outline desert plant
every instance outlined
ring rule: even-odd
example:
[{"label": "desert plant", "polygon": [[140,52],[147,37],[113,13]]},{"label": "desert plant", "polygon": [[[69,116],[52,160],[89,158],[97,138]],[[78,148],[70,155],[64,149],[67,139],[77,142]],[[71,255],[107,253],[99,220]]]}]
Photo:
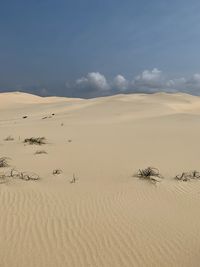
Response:
[{"label": "desert plant", "polygon": [[157,178],[162,178],[162,177],[158,169],[153,167],[148,167],[144,169],[139,169],[136,175],[138,178],[147,180],[154,183],[159,182],[159,179]]},{"label": "desert plant", "polygon": [[3,184],[7,182],[7,178],[6,175],[1,173],[0,176],[0,184]]},{"label": "desert plant", "polygon": [[0,184],[5,183],[9,181],[9,177],[10,178],[18,177],[18,172],[14,170],[16,169],[11,169],[10,172],[8,172],[0,173]]},{"label": "desert plant", "polygon": [[37,173],[29,172],[22,172],[18,171],[14,168],[9,171],[11,172],[0,173],[0,184],[10,181],[8,180],[12,178],[16,178],[26,181],[35,181],[40,179],[39,175],[35,174]]},{"label": "desert plant", "polygon": [[8,167],[9,166],[8,162],[9,158],[7,157],[1,157],[0,160],[0,167]]},{"label": "desert plant", "polygon": [[44,150],[38,150],[34,153],[35,155],[42,154],[46,154],[48,153]]},{"label": "desert plant", "polygon": [[53,170],[52,174],[53,172],[53,175],[58,175],[62,173],[62,170],[60,169],[57,169]]},{"label": "desert plant", "polygon": [[44,119],[52,118],[52,116],[46,116],[44,117],[41,118]]},{"label": "desert plant", "polygon": [[5,141],[13,141],[15,139],[11,136],[7,136],[4,140]]},{"label": "desert plant", "polygon": [[24,139],[24,143],[27,143],[33,145],[31,144],[41,145],[46,144],[46,138],[44,137],[30,137],[32,138],[28,138]]},{"label": "desert plant", "polygon": [[190,181],[192,179],[200,179],[200,172],[199,172],[195,170],[193,171],[187,172],[183,172],[180,174],[175,176],[174,178],[179,181]]},{"label": "desert plant", "polygon": [[33,180],[39,180],[40,179],[39,175],[36,174],[31,172],[20,172],[19,178],[26,181]]},{"label": "desert plant", "polygon": [[70,179],[70,183],[75,183],[78,179],[75,175],[74,173],[73,176],[71,180]]},{"label": "desert plant", "polygon": [[10,175],[9,176],[13,178],[15,177],[19,177],[20,176],[20,172],[18,171],[14,168],[13,167],[10,171]]}]

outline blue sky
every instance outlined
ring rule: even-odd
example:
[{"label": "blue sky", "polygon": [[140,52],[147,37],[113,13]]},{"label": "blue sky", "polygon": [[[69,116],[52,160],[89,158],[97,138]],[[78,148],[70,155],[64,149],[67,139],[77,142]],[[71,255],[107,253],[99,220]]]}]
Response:
[{"label": "blue sky", "polygon": [[38,0],[14,0],[6,1],[0,0],[0,91],[13,90],[20,90],[42,94],[88,97],[107,95],[116,93],[168,91],[182,91],[196,94],[200,94],[200,1],[194,0],[164,0],[126,0],[122,1],[114,0]]}]

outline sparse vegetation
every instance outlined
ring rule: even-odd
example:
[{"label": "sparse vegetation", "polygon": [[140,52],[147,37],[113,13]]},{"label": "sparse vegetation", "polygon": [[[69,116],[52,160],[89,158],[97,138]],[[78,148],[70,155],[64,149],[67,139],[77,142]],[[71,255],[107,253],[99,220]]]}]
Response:
[{"label": "sparse vegetation", "polygon": [[52,174],[53,172],[53,175],[58,175],[62,173],[62,170],[60,169],[57,169],[53,170]]},{"label": "sparse vegetation", "polygon": [[46,116],[41,119],[44,119],[53,118],[51,117],[53,116]]},{"label": "sparse vegetation", "polygon": [[33,154],[37,155],[42,154],[46,154],[48,153],[44,150],[38,150]]},{"label": "sparse vegetation", "polygon": [[199,172],[195,170],[193,171],[187,172],[183,172],[180,174],[175,176],[175,179],[179,181],[189,181],[193,179],[193,180],[196,179],[194,180],[200,179],[200,172]]},{"label": "sparse vegetation", "polygon": [[40,179],[39,175],[36,174],[31,172],[20,172],[19,178],[26,181],[32,180],[36,181],[34,180],[39,180]]},{"label": "sparse vegetation", "polygon": [[162,178],[162,177],[158,169],[153,167],[148,167],[144,169],[139,169],[139,170],[136,175],[136,177],[140,178],[141,179],[147,180],[151,182],[156,183],[160,181],[161,180],[158,178]]},{"label": "sparse vegetation", "polygon": [[29,138],[26,138],[24,141],[24,143],[27,143],[31,145],[35,144],[36,145],[41,145],[46,144],[46,138],[44,137],[33,137]]},{"label": "sparse vegetation", "polygon": [[7,181],[5,174],[2,174],[1,172],[0,177],[0,184],[6,183]]},{"label": "sparse vegetation", "polygon": [[7,136],[4,140],[5,141],[13,141],[15,139],[11,136]]},{"label": "sparse vegetation", "polygon": [[7,182],[12,178],[20,179],[26,181],[35,181],[40,179],[39,175],[35,174],[37,173],[29,172],[22,172],[15,170],[17,169],[12,168],[9,172],[1,173],[0,174],[0,184]]},{"label": "sparse vegetation", "polygon": [[75,183],[78,179],[75,175],[74,173],[73,176],[73,177],[70,181],[70,183]]},{"label": "sparse vegetation", "polygon": [[15,177],[19,177],[20,176],[20,172],[18,171],[14,168],[13,167],[10,171],[10,175],[9,176],[13,178]]},{"label": "sparse vegetation", "polygon": [[9,166],[8,162],[9,158],[7,157],[1,157],[0,160],[0,168],[7,167]]}]

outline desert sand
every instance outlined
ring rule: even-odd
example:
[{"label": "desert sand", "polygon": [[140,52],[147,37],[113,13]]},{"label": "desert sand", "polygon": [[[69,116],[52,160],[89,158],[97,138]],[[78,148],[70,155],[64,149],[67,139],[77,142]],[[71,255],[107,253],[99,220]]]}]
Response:
[{"label": "desert sand", "polygon": [[[180,93],[174,94],[159,93],[148,95],[142,94],[118,95],[87,100],[52,97],[45,98],[23,93],[0,93],[0,157],[9,157],[10,167],[0,168],[0,174],[7,173],[12,167],[19,171],[33,172],[41,176],[39,181],[26,181],[15,178],[9,178],[0,184],[0,267],[120,267],[145,266],[151,267],[191,266],[196,267],[200,265],[200,181],[192,180],[187,182],[175,181],[174,176],[184,171],[200,169],[200,97]],[[156,166],[163,176],[162,181],[155,184],[133,177],[137,170],[149,166]],[[40,146],[24,144],[24,138],[46,137],[46,144]],[[56,176],[52,174],[54,169],[61,169],[62,173]],[[48,153],[35,155],[37,150],[44,150]],[[5,141],[6,136],[12,136],[15,140]],[[71,183],[74,174],[75,183]]]}]

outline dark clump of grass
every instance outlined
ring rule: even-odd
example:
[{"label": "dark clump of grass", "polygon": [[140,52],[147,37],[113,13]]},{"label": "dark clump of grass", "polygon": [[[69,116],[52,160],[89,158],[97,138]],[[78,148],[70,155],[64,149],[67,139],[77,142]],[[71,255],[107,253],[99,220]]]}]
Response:
[{"label": "dark clump of grass", "polygon": [[71,180],[70,179],[70,183],[76,183],[76,182],[78,179],[75,175],[74,173],[73,176]]},{"label": "dark clump of grass", "polygon": [[38,150],[33,154],[37,155],[42,154],[46,154],[48,153],[44,150]]},{"label": "dark clump of grass", "polygon": [[180,174],[175,176],[174,178],[179,181],[189,181],[193,179],[193,180],[197,180],[200,179],[200,172],[199,172],[195,170],[193,171],[187,172],[183,172]]},{"label": "dark clump of grass", "polygon": [[157,178],[162,178],[162,177],[158,169],[153,167],[148,167],[144,169],[139,169],[136,175],[136,177],[140,178],[141,179],[147,180],[154,183],[159,182],[159,179]]},{"label": "dark clump of grass", "polygon": [[53,175],[58,175],[62,173],[62,170],[60,169],[57,169],[53,170],[52,174],[53,172]]},{"label": "dark clump of grass", "polygon": [[2,173],[0,173],[0,184],[6,183],[10,181],[12,180],[10,179],[20,179],[24,181],[35,181],[40,180],[40,178],[38,174],[31,172],[23,172],[19,171],[14,168],[13,167],[10,171]]},{"label": "dark clump of grass", "polygon": [[0,184],[3,184],[7,182],[7,178],[5,174],[0,173]]},{"label": "dark clump of grass", "polygon": [[1,157],[0,160],[0,168],[7,167],[9,166],[8,162],[9,158],[7,157]]},{"label": "dark clump of grass", "polygon": [[16,178],[26,181],[37,180],[41,179],[40,178],[38,174],[31,172],[25,172],[19,171],[13,168],[12,170],[11,168],[9,175],[8,173],[7,177]]},{"label": "dark clump of grass", "polygon": [[4,140],[5,141],[13,141],[15,139],[11,136],[7,136]]},{"label": "dark clump of grass", "polygon": [[27,181],[28,181],[32,180],[35,181],[40,179],[39,175],[36,174],[31,172],[21,172],[19,176],[19,180],[20,179]]},{"label": "dark clump of grass", "polygon": [[24,139],[24,143],[27,143],[31,145],[33,144],[40,145],[46,144],[46,138],[44,137],[30,137],[32,138],[28,138]]},{"label": "dark clump of grass", "polygon": [[14,178],[18,178],[20,176],[20,172],[18,171],[14,168],[13,167],[10,171],[10,174],[6,176],[8,176]]}]

